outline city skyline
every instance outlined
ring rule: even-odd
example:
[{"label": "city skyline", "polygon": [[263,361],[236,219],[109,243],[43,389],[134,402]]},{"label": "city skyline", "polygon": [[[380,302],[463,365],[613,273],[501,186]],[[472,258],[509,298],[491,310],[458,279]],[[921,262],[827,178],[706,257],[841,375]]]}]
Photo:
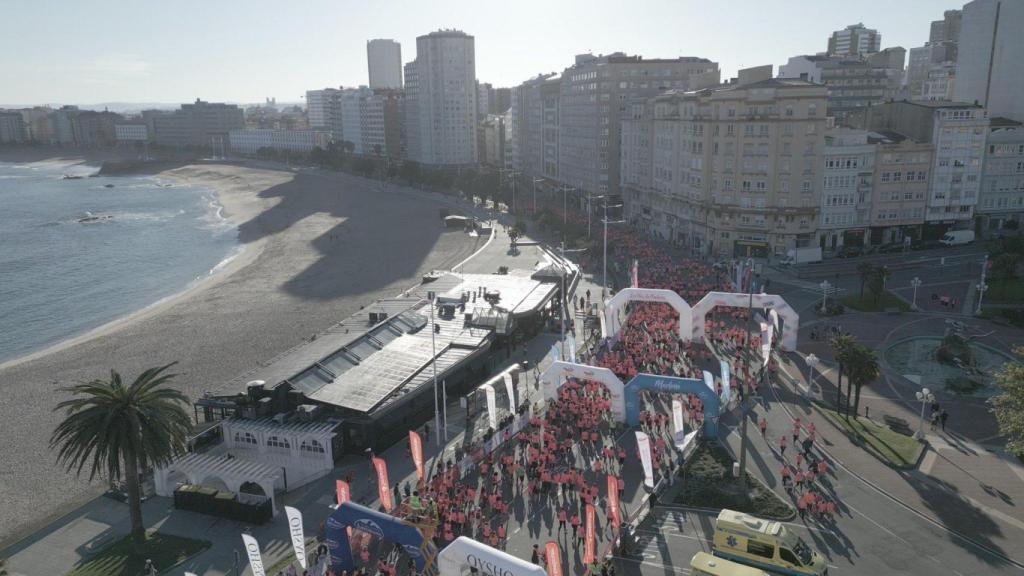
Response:
[{"label": "city skyline", "polygon": [[[7,8],[9,20],[18,24],[0,39],[0,64],[19,80],[0,87],[0,105],[129,103],[142,102],[171,103],[204,100],[249,103],[272,97],[281,102],[301,102],[307,88],[367,85],[366,41],[376,38],[391,38],[404,45],[403,64],[415,59],[415,37],[440,29],[457,28],[477,39],[477,79],[498,86],[514,86],[540,73],[561,72],[577,54],[622,52],[653,58],[700,56],[720,63],[724,78],[734,76],[739,68],[769,63],[779,67],[791,56],[825,51],[830,32],[860,22],[881,32],[883,46],[917,47],[928,41],[929,23],[948,9],[959,8],[958,2],[933,3],[920,0],[890,5],[875,0],[851,5],[825,5],[803,0],[779,3],[775,11],[743,10],[749,3],[701,6],[693,2],[648,2],[639,21],[622,28],[620,9],[611,3],[596,6],[574,2],[551,5],[529,1],[499,18],[467,1],[446,2],[443,10],[403,1],[379,3],[370,8],[315,2],[293,13],[274,10],[266,3],[253,4],[244,12],[225,6],[205,6],[201,22],[179,7],[159,4],[141,13],[125,2],[112,2],[102,12],[85,6],[69,6],[58,21],[40,6],[24,4]],[[54,31],[48,43],[32,42],[31,35],[43,25]],[[324,16],[311,20],[307,15],[319,12]]]}]

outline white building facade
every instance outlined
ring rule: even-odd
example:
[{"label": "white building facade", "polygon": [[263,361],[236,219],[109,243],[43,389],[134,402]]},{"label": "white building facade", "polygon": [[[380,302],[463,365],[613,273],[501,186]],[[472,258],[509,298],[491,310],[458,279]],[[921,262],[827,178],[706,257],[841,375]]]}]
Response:
[{"label": "white building facade", "polygon": [[340,141],[343,137],[342,114],[342,90],[335,88],[327,88],[319,90],[311,90],[306,92],[308,124],[312,129],[329,131],[333,139]]},{"label": "white building facade", "polygon": [[369,88],[374,89],[402,89],[402,71],[401,44],[391,39],[374,39],[367,42]]},{"label": "white building facade", "polygon": [[824,165],[821,198],[821,217],[819,225],[819,242],[823,249],[832,250],[845,245],[861,246],[865,243],[871,215],[871,206],[876,146],[868,141],[868,131],[845,128],[832,128],[826,132],[823,160]]},{"label": "white building facade", "polygon": [[943,222],[971,220],[981,184],[982,166],[986,136],[990,122],[985,109],[971,106],[952,106],[947,108],[935,108],[933,130],[934,162],[931,172],[931,194],[928,200],[925,218],[926,222]]},{"label": "white building facade", "polygon": [[975,0],[964,5],[958,49],[955,100],[967,103],[977,103],[986,108],[992,117],[1004,117],[1024,122],[1024,75],[1021,71],[1024,57],[1024,2],[1017,0]]},{"label": "white building facade", "polygon": [[986,234],[993,234],[1004,228],[1009,221],[1016,221],[1018,230],[1024,219],[1024,126],[1019,122],[1001,118],[993,118],[987,135],[981,190],[976,211],[981,230]]},{"label": "white building facade", "polygon": [[253,129],[249,130],[234,130],[229,132],[230,147],[236,154],[251,155],[255,154],[263,148],[303,153],[310,153],[316,147],[326,150],[331,139],[331,135],[329,131],[307,130],[290,130]]}]

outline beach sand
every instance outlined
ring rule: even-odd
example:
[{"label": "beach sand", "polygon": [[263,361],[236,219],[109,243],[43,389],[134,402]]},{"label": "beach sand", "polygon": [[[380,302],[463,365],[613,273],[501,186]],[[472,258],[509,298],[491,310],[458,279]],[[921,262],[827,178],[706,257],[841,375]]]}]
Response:
[{"label": "beach sand", "polygon": [[180,294],[89,333],[36,353],[0,365],[0,417],[4,440],[0,446],[0,549],[103,492],[104,481],[88,482],[62,471],[46,444],[61,415],[51,410],[65,395],[57,389],[74,383],[107,376],[113,367],[129,380],[146,368],[178,360],[174,385],[194,399],[207,391],[224,391],[226,384],[379,298],[392,297],[416,283],[429,270],[448,268],[468,257],[483,240],[445,230],[438,214],[439,203],[414,192],[339,173],[305,170],[301,172],[224,164],[194,164],[162,172],[158,176],[216,189],[227,216],[237,223],[243,251],[215,274]]}]

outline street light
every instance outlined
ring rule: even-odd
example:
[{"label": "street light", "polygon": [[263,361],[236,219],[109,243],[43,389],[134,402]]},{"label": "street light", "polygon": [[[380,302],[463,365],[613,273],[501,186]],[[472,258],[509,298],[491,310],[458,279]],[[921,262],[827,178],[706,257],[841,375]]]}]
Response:
[{"label": "street light", "polygon": [[433,381],[433,387],[435,399],[435,417],[436,443],[439,448],[442,444],[442,434],[447,441],[447,430],[445,425],[442,433],[441,418],[441,408],[437,385],[436,346],[434,316],[434,309],[436,294],[432,291],[428,291],[428,297],[430,309],[430,325],[432,349]]},{"label": "street light", "polygon": [[[616,224],[625,223],[625,220],[611,221],[608,220],[608,210],[609,206],[607,202],[607,195],[603,195],[599,198],[604,200],[603,237],[603,269],[602,292],[602,301],[605,297],[607,289],[607,242],[608,224]],[[618,208],[624,206],[621,204],[610,206],[613,208]]]},{"label": "street light", "polygon": [[976,286],[979,295],[975,314],[979,316],[982,312],[982,304],[984,292],[989,288],[986,282],[986,276],[988,255],[986,254],[981,267],[981,277],[980,281]]},{"label": "street light", "polygon": [[821,311],[823,314],[826,313],[827,295],[829,290],[833,286],[825,279],[820,285],[822,292],[822,302]]},{"label": "street light", "polygon": [[912,310],[917,311],[918,309],[916,302],[917,293],[918,289],[922,283],[919,277],[914,277],[910,283],[913,288],[913,300],[911,308]]},{"label": "street light", "polygon": [[808,373],[807,386],[805,390],[805,397],[810,397],[812,393],[813,380],[814,370],[821,360],[814,354],[810,353],[805,357],[805,361],[808,366]]},{"label": "street light", "polygon": [[921,402],[921,408],[919,426],[915,436],[916,439],[921,440],[924,438],[923,425],[923,421],[925,406],[935,401],[935,395],[927,388],[923,388],[915,394],[918,401]]},{"label": "street light", "polygon": [[542,182],[545,180],[542,178],[533,178],[533,212],[536,216],[537,206],[536,207],[537,200],[537,182]]}]

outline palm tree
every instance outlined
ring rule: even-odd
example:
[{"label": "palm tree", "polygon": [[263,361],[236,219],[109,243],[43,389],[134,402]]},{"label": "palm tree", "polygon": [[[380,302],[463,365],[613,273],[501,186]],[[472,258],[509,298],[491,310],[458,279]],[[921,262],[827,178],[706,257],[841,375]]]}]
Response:
[{"label": "palm tree", "polygon": [[837,414],[840,410],[842,395],[842,379],[846,362],[851,348],[856,345],[856,341],[852,335],[840,333],[833,337],[831,343],[835,359],[838,365],[837,394],[836,408]]},{"label": "palm tree", "polygon": [[855,388],[855,399],[853,405],[853,412],[855,419],[859,414],[859,403],[862,386],[875,380],[882,374],[875,351],[863,344],[857,343],[850,351],[847,359],[848,387],[847,410],[847,418],[849,418],[850,409],[849,396],[849,387]]},{"label": "palm tree", "polygon": [[860,300],[863,300],[865,285],[870,278],[874,271],[874,267],[872,263],[866,261],[862,261],[857,264],[856,270],[860,280]]},{"label": "palm tree", "polygon": [[77,396],[57,404],[55,411],[65,410],[66,417],[55,429],[50,440],[50,449],[58,449],[57,460],[69,470],[79,475],[87,464],[90,468],[89,477],[91,481],[98,473],[104,473],[112,480],[124,479],[127,487],[132,539],[137,549],[145,543],[145,535],[140,501],[139,478],[140,460],[158,466],[169,464],[174,457],[184,452],[191,423],[184,406],[189,400],[181,392],[162,386],[177,375],[164,373],[172,364],[148,369],[126,386],[120,374],[112,370],[109,380],[98,379],[62,389]]}]

